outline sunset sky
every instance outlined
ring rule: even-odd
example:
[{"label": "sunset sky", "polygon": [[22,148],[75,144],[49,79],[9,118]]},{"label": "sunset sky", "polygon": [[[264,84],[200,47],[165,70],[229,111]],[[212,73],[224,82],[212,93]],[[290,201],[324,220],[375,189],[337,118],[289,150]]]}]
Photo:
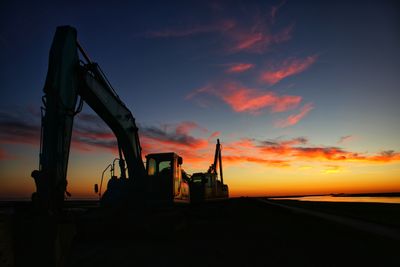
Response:
[{"label": "sunset sky", "polygon": [[[183,157],[183,168],[189,173],[207,170],[212,161],[217,137],[221,140],[225,183],[229,185],[231,196],[282,195],[352,192],[400,192],[400,74],[400,10],[395,1],[248,1],[124,1],[118,4],[102,4],[97,1],[48,1],[6,1],[0,9],[0,80],[1,86],[0,111],[0,197],[28,197],[35,189],[30,171],[38,168],[40,135],[40,106],[47,69],[49,50],[57,25],[70,25],[77,28],[79,41],[93,60],[98,62],[121,98],[132,112],[138,123],[143,154],[174,151]],[[103,169],[117,156],[116,139],[99,117],[86,105],[75,121],[68,174],[69,190],[74,197],[95,197],[92,184],[99,183]]]}]

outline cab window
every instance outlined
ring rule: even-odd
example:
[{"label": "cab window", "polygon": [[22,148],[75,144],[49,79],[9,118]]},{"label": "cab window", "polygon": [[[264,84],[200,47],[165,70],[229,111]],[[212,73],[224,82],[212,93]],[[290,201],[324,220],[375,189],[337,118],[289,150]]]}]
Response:
[{"label": "cab window", "polygon": [[161,173],[167,173],[171,171],[171,162],[169,161],[161,161],[160,163],[159,161],[158,168],[158,172]]}]

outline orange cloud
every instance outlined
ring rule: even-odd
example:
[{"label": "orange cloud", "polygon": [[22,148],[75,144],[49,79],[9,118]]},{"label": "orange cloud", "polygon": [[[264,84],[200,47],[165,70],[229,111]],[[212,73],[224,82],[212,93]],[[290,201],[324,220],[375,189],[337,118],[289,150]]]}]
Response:
[{"label": "orange cloud", "polygon": [[336,160],[359,159],[359,158],[358,154],[345,151],[339,148],[335,147],[290,147],[289,150],[290,154],[298,158],[305,159],[317,159]]},{"label": "orange cloud", "polygon": [[225,71],[228,73],[241,73],[246,71],[254,67],[254,64],[248,63],[236,63],[238,64],[233,64]]},{"label": "orange cloud", "polygon": [[[262,141],[249,138],[244,138],[227,142],[222,140],[223,155],[224,161],[230,164],[234,164],[250,162],[272,167],[288,167],[292,162],[303,161],[326,162],[354,162],[377,163],[387,163],[400,161],[400,151],[388,150],[373,154],[359,153],[332,146],[316,146],[310,145],[308,140],[304,137],[282,140],[266,140]],[[139,127],[140,139],[143,150],[143,154],[157,152],[175,152],[184,157],[186,166],[200,168],[206,170],[213,158],[215,139],[221,132],[214,132],[210,135],[208,130],[194,122],[187,121],[176,124],[167,124],[156,127]],[[77,118],[72,138],[72,146],[80,151],[87,152],[104,149],[117,155],[117,141],[110,129],[99,123],[102,120],[93,115],[87,116],[83,114]],[[39,145],[39,139],[40,127],[31,122],[27,122],[19,118],[0,113],[0,143],[11,143]],[[6,159],[10,157],[4,150],[0,148],[0,159]]]},{"label": "orange cloud", "polygon": [[400,160],[400,153],[393,150],[386,150],[388,151],[383,151],[377,155],[373,155],[375,156],[365,158],[365,160],[372,160],[378,162],[385,162],[396,161]]},{"label": "orange cloud", "polygon": [[188,99],[192,98],[200,93],[207,93],[212,94],[220,98],[232,108],[235,112],[246,112],[252,114],[259,114],[262,109],[268,108],[273,112],[282,112],[293,109],[298,106],[302,99],[302,96],[296,96],[286,95],[280,96],[271,91],[263,91],[256,89],[246,87],[234,82],[228,82],[215,86],[209,85],[196,90],[187,96]]},{"label": "orange cloud", "polygon": [[227,155],[229,156],[223,156],[223,161],[229,163],[242,163],[246,162],[257,163],[269,166],[280,167],[286,167],[290,165],[284,160],[274,160],[264,159],[259,157],[239,156],[231,156]]},{"label": "orange cloud", "polygon": [[223,144],[224,152],[224,156],[231,164],[243,162],[250,162],[264,164],[270,166],[285,167],[289,166],[292,162],[301,161],[309,161],[324,162],[328,161],[335,162],[342,161],[374,163],[386,163],[396,161],[400,161],[400,153],[392,150],[384,151],[374,155],[362,154],[344,150],[338,147],[325,147],[308,145],[308,140],[302,137],[287,140],[269,141],[262,141],[246,138]]},{"label": "orange cloud", "polygon": [[301,73],[307,69],[313,64],[314,64],[318,56],[314,55],[315,56],[310,56],[304,59],[295,59],[287,60],[278,66],[273,67],[271,70],[267,70],[262,72],[260,78],[261,81],[270,85],[276,84],[283,79],[290,76]]},{"label": "orange cloud", "polygon": [[276,122],[276,127],[283,128],[297,124],[300,120],[304,118],[314,107],[313,107],[312,103],[308,103],[301,108],[299,113],[290,115],[286,119],[282,120]]},{"label": "orange cloud", "polygon": [[255,145],[253,149],[259,150],[259,153],[269,156],[273,156],[290,158],[293,160],[317,160],[340,161],[367,162],[388,162],[400,160],[400,153],[392,150],[384,151],[374,155],[368,155],[344,150],[338,147],[330,147],[298,146],[307,144],[308,141],[304,138],[297,138],[295,139],[287,140],[272,142],[274,141],[267,141],[259,142],[259,145]]}]

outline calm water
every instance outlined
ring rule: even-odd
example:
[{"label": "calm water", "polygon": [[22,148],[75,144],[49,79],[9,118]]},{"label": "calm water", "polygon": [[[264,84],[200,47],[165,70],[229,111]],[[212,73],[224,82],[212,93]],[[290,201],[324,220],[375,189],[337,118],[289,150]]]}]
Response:
[{"label": "calm water", "polygon": [[381,203],[391,203],[400,204],[400,197],[344,197],[322,196],[306,196],[304,197],[299,197],[277,198],[270,198],[273,199],[277,199],[275,200],[284,199],[292,200],[309,201],[315,201],[336,202],[360,202]]}]

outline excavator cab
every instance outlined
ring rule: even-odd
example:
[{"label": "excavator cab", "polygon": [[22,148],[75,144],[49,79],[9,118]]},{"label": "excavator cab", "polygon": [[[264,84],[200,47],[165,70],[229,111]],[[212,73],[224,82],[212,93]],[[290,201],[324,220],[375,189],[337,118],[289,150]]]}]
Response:
[{"label": "excavator cab", "polygon": [[175,153],[158,153],[156,154],[150,154],[146,156],[146,165],[148,184],[148,192],[150,195],[151,202],[161,204],[184,203],[190,203],[189,184],[182,176],[182,168],[181,166],[183,162],[182,158]]}]

